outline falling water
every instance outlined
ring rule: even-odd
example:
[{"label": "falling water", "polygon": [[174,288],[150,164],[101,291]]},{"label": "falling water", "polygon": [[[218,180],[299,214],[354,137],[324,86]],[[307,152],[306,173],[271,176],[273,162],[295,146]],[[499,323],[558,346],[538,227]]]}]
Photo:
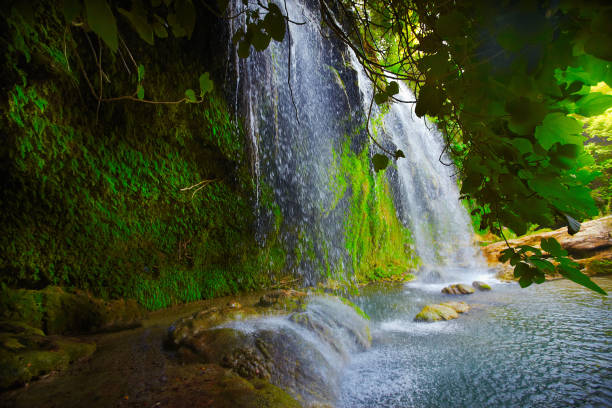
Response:
[{"label": "falling water", "polygon": [[[345,217],[350,210],[348,200],[341,200],[333,211],[328,210],[334,200],[334,192],[330,184],[330,169],[338,164],[333,151],[339,151],[347,135],[352,135],[351,147],[367,145],[367,134],[356,130],[363,127],[371,95],[371,85],[351,50],[332,37],[326,38],[320,31],[318,8],[305,5],[296,0],[288,0],[285,10],[292,20],[306,23],[302,25],[289,24],[289,30],[282,43],[272,42],[266,52],[255,52],[235,69],[240,72],[239,87],[242,100],[240,104],[250,141],[251,160],[256,188],[256,205],[260,224],[258,228],[260,239],[265,241],[265,230],[270,228],[271,212],[263,201],[271,195],[285,220],[281,238],[286,248],[300,250],[310,246],[316,255],[314,260],[301,259],[299,265],[293,265],[306,284],[316,284],[323,262],[335,270],[345,270],[350,263],[345,243]],[[394,169],[387,170],[398,218],[411,231],[416,251],[423,264],[421,275],[436,279],[457,275],[459,270],[484,270],[484,262],[473,245],[470,220],[460,201],[453,167],[443,152],[442,136],[424,121],[413,117],[411,104],[394,103],[384,116],[380,142],[394,149],[402,149],[407,158],[398,160]],[[414,100],[412,93],[401,83],[399,99]],[[289,252],[288,261],[292,262],[297,256]]]},{"label": "falling water", "polygon": [[[386,142],[403,151],[406,157],[396,161],[399,176],[398,201],[398,215],[403,223],[410,228],[417,253],[422,262],[421,275],[422,279],[433,281],[446,281],[459,278],[465,278],[466,273],[474,277],[481,277],[486,271],[486,266],[482,255],[476,248],[473,241],[473,232],[469,217],[459,198],[455,168],[445,153],[443,137],[433,124],[415,117],[412,109],[415,98],[413,93],[401,82],[400,91],[396,98],[406,103],[392,103],[389,112],[384,115],[382,128],[379,133]],[[363,107],[369,107],[372,94],[371,83],[362,69],[358,69]],[[358,66],[357,58],[351,53],[353,65]],[[381,114],[375,107],[374,114]]]}]

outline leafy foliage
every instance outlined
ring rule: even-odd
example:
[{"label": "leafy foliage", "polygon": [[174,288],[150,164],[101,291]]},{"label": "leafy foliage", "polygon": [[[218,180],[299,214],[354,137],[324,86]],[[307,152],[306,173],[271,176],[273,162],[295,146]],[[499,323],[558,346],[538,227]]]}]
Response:
[{"label": "leafy foliage", "polygon": [[[416,115],[433,117],[446,136],[446,147],[459,167],[462,197],[476,202],[482,228],[501,235],[503,227],[508,227],[518,235],[524,234],[532,224],[547,227],[565,221],[573,234],[580,227],[577,221],[594,216],[599,212],[590,195],[589,185],[597,175],[588,170],[594,161],[584,149],[583,124],[576,115],[599,115],[612,105],[611,96],[600,92],[591,92],[590,87],[602,81],[612,85],[612,72],[610,60],[610,25],[602,22],[610,20],[612,9],[610,5],[572,1],[553,3],[542,1],[534,2],[432,1],[389,2],[372,0],[361,3],[350,1],[339,7],[332,1],[324,2],[322,9],[325,24],[353,49],[377,89],[390,77],[409,81],[417,91]],[[542,273],[550,272],[542,263],[535,262],[530,266]],[[523,282],[541,281],[539,273],[532,276],[538,279],[523,278]],[[376,102],[386,103],[381,95]]]}]

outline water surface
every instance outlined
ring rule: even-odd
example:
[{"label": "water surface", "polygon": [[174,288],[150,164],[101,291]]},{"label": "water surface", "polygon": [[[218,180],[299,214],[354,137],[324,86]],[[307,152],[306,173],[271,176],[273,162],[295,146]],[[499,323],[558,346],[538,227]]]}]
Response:
[{"label": "water surface", "polygon": [[[371,316],[373,346],[369,351],[355,356],[344,372],[339,407],[612,407],[612,357],[611,353],[612,327],[611,319],[612,300],[565,280],[558,280],[521,289],[514,283],[493,283],[493,291],[460,297],[475,307],[452,322],[418,323],[411,321],[424,305],[459,298],[439,293],[441,285],[416,283],[392,287],[380,285],[367,288],[361,296],[353,300]],[[612,290],[612,278],[596,278],[597,283],[607,291]]]}]

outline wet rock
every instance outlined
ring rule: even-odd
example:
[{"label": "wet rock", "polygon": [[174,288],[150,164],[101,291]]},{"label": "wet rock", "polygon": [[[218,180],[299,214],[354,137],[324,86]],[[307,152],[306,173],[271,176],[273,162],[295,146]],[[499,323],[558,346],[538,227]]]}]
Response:
[{"label": "wet rock", "polygon": [[301,292],[291,291],[275,291],[262,296],[256,307],[242,307],[243,315],[233,314],[230,308],[202,311],[174,323],[168,333],[168,344],[176,348],[183,361],[216,364],[230,369],[244,378],[264,380],[282,388],[299,401],[307,404],[331,404],[337,397],[340,368],[352,353],[364,350],[371,344],[367,321],[351,308],[333,296],[307,296]]},{"label": "wet rock", "polygon": [[458,313],[464,313],[470,310],[470,307],[467,303],[463,302],[444,302],[440,304],[440,305],[449,307],[453,309]]},{"label": "wet rock", "polygon": [[465,284],[461,284],[456,284],[450,285],[442,289],[442,293],[449,294],[472,294],[476,291],[471,287]]},{"label": "wet rock", "polygon": [[46,336],[40,329],[29,326],[21,322],[1,321],[0,326],[0,389],[5,389],[26,384],[33,379],[47,373],[66,369],[70,363],[80,359],[89,357],[95,350],[95,345],[74,339],[55,336]]},{"label": "wet rock", "polygon": [[42,290],[19,290],[3,289],[2,294],[0,318],[12,321],[20,321],[32,327],[42,330],[47,334],[62,334],[96,332],[117,330],[139,326],[146,313],[134,300],[121,300],[105,301],[80,290],[68,291],[56,286],[50,286]]},{"label": "wet rock", "polygon": [[490,291],[491,289],[490,285],[486,284],[485,282],[479,281],[474,281],[473,283],[472,281],[472,286],[477,289],[481,291]]},{"label": "wet rock", "polygon": [[261,297],[259,303],[255,306],[266,307],[273,307],[277,309],[293,311],[301,309],[303,305],[303,301],[307,294],[304,292],[293,290],[277,290],[265,294]]},{"label": "wet rock", "polygon": [[427,305],[415,316],[415,321],[431,322],[443,320],[450,320],[458,317],[459,313],[463,313],[469,311],[469,306],[464,302],[444,302],[446,303]]}]

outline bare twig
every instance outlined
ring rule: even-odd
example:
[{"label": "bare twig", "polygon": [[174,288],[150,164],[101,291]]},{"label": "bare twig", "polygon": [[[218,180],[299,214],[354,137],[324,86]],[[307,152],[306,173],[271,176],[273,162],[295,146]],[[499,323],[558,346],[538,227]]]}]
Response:
[{"label": "bare twig", "polygon": [[[292,52],[291,54],[292,42],[291,33],[289,25],[286,26],[288,37],[288,78],[287,82],[289,87],[291,99],[294,109],[296,120],[300,125],[297,107],[295,101],[292,87],[291,82],[291,60]],[[284,2],[285,10],[287,14],[287,19],[289,14],[288,11],[286,0]]]},{"label": "bare twig", "polygon": [[192,198],[194,197],[196,193],[208,185],[216,181],[219,181],[219,179],[207,179],[202,181],[191,186],[180,189],[180,191],[187,191],[195,189],[192,194]]}]

